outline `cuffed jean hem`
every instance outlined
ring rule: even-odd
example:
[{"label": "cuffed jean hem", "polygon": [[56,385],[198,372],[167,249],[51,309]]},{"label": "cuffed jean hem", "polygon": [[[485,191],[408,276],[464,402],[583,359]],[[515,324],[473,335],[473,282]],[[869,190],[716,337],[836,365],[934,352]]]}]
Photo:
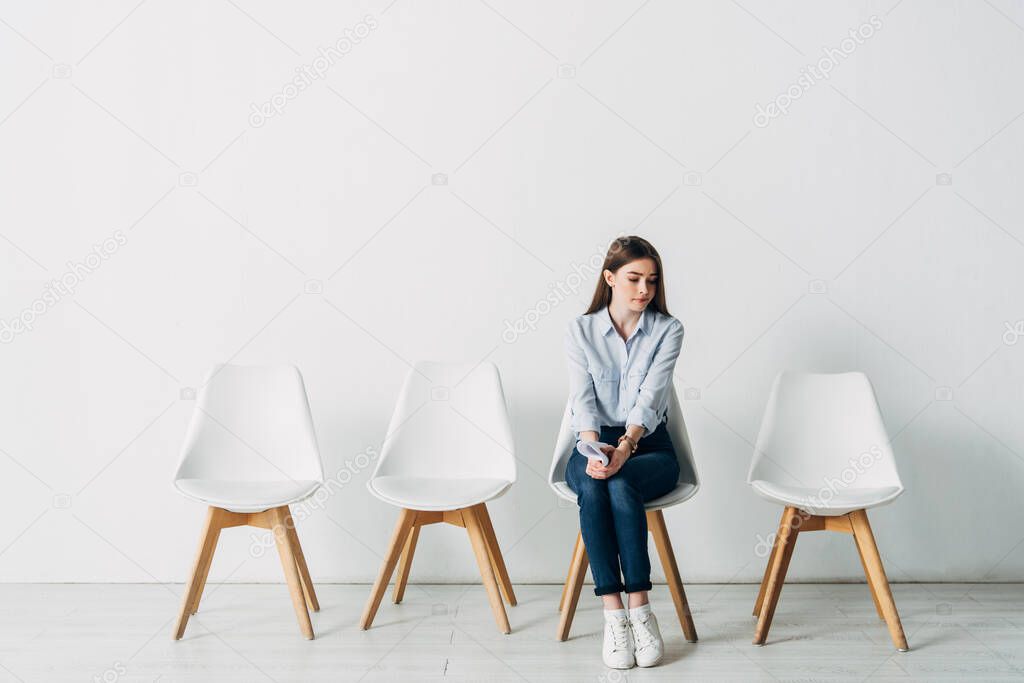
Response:
[{"label": "cuffed jean hem", "polygon": [[652,590],[652,584],[649,580],[641,583],[631,584],[627,584],[625,587],[624,592],[629,593],[633,593]]},{"label": "cuffed jean hem", "polygon": [[595,596],[601,596],[611,594],[617,594],[623,592],[623,587],[621,583],[605,586],[595,587],[594,592]]}]

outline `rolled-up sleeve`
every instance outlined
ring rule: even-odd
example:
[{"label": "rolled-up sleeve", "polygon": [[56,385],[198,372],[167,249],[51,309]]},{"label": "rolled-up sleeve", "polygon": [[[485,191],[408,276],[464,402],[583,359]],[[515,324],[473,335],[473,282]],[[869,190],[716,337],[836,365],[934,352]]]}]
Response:
[{"label": "rolled-up sleeve", "polygon": [[664,414],[667,409],[669,394],[672,385],[674,369],[681,347],[683,336],[683,325],[676,319],[672,328],[668,331],[656,350],[645,378],[641,385],[634,405],[628,413],[626,423],[645,427],[643,437],[650,433],[659,423],[659,416]]},{"label": "rolled-up sleeve", "polygon": [[593,431],[600,431],[593,381],[589,372],[587,359],[578,336],[582,333],[574,319],[567,327],[564,342],[568,363],[571,415],[571,424],[574,432]]}]

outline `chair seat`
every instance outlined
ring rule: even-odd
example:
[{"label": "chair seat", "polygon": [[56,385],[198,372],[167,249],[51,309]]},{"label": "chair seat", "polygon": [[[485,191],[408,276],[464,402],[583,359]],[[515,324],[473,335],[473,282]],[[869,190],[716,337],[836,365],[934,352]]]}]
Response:
[{"label": "chair seat", "polygon": [[890,502],[902,493],[903,488],[899,486],[871,487],[853,487],[835,490],[826,487],[818,488],[802,487],[779,484],[762,480],[754,480],[749,483],[757,493],[766,499],[788,506],[794,506],[819,515],[842,515],[858,509],[866,509]]},{"label": "chair seat", "polygon": [[453,510],[471,506],[491,500],[500,496],[512,485],[511,481],[493,478],[472,478],[458,479],[405,476],[379,476],[370,480],[367,485],[371,493],[383,501],[407,509],[431,511]]},{"label": "chair seat", "polygon": [[[691,497],[696,493],[698,486],[692,483],[686,482],[677,485],[675,489],[660,497],[645,503],[645,510],[652,511],[665,508],[683,502]],[[577,496],[565,481],[551,482],[552,487],[560,497],[575,504],[577,500]]]},{"label": "chair seat", "polygon": [[174,482],[178,491],[187,497],[234,512],[257,512],[301,501],[317,490],[321,483],[313,480],[238,481],[199,479],[178,479]]}]

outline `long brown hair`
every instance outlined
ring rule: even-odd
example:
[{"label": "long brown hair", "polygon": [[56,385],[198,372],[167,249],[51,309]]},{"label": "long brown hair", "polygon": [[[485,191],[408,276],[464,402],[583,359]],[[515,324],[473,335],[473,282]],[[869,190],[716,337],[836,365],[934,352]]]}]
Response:
[{"label": "long brown hair", "polygon": [[646,240],[638,236],[623,236],[615,239],[610,245],[601,270],[594,295],[586,314],[590,314],[606,308],[612,300],[612,290],[605,280],[603,272],[608,270],[614,273],[625,264],[639,259],[650,258],[656,263],[658,280],[654,297],[647,307],[665,315],[669,315],[665,295],[665,276],[660,256],[655,248]]}]

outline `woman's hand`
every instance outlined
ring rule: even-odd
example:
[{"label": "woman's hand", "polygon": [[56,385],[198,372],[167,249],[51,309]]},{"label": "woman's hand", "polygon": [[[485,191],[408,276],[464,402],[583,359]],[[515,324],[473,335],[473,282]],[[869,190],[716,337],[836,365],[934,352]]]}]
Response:
[{"label": "woman's hand", "polygon": [[622,443],[618,448],[610,446],[603,447],[602,450],[609,458],[609,464],[606,466],[602,466],[599,461],[589,459],[586,473],[593,478],[598,479],[606,479],[616,474],[621,468],[630,455],[630,448],[628,443]]}]

